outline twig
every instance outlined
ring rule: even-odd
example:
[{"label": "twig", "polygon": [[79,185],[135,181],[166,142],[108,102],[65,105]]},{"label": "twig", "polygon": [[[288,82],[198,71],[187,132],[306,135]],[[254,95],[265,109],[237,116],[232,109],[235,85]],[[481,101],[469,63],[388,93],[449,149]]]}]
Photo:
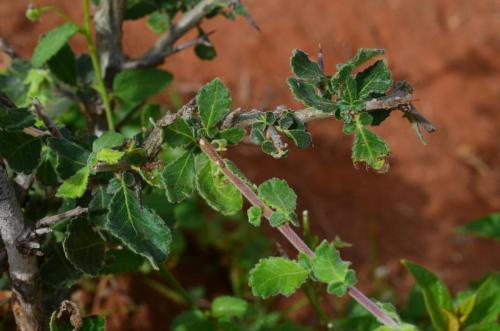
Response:
[{"label": "twig", "polygon": [[39,229],[51,226],[58,222],[67,218],[75,217],[88,212],[88,208],[78,207],[59,214],[48,216],[45,217],[39,220],[36,224],[36,228]]},{"label": "twig", "polygon": [[[263,212],[263,216],[270,221],[273,212],[258,196],[253,189],[238,176],[231,171],[225,164],[223,160],[210,143],[204,138],[199,140],[199,145],[202,151],[217,165],[230,181],[242,194],[251,204],[260,207]],[[390,327],[397,327],[398,325],[395,321],[367,297],[354,287],[349,287],[348,294],[378,319],[383,324]],[[287,223],[277,228],[281,233],[298,251],[312,257],[315,255],[314,253]]]},{"label": "twig", "polygon": [[175,46],[165,55],[166,57],[174,54],[191,47],[194,46],[199,45],[212,46],[212,45],[207,39],[208,36],[213,34],[216,31],[214,30],[211,31],[203,35],[188,41],[184,43],[177,46]]},{"label": "twig", "polygon": [[43,122],[44,124],[54,137],[60,138],[64,137],[63,136],[55,124],[49,116],[45,111],[44,108],[38,98],[34,98],[32,102],[33,105],[36,112],[38,116]]},{"label": "twig", "polygon": [[4,38],[0,37],[0,50],[6,54],[12,59],[20,58],[17,52],[15,50]]},{"label": "twig", "polygon": [[[157,155],[163,142],[162,128],[171,124],[179,116],[185,118],[189,118],[193,115],[196,108],[196,100],[194,97],[176,113],[168,113],[158,121],[157,126],[153,129],[144,143],[144,147],[151,159]],[[245,128],[250,127],[259,121],[261,116],[268,112],[255,110],[244,112],[239,107],[227,115],[223,122],[223,128],[227,129],[228,127]],[[381,98],[375,98],[367,101],[365,105],[365,111],[373,111],[383,109],[396,109],[404,105],[408,105],[413,97],[409,92],[403,95],[399,94],[392,96],[391,95]],[[290,109],[286,109],[280,106],[271,111],[278,117],[285,110],[291,111],[298,120],[305,123],[317,120],[327,119],[335,117],[335,113],[326,113],[313,107],[294,111]]]},{"label": "twig", "polygon": [[128,69],[150,67],[162,64],[167,56],[171,55],[174,48],[174,44],[187,32],[196,26],[208,13],[212,6],[219,5],[230,4],[231,0],[203,0],[194,7],[183,15],[177,23],[171,26],[169,30],[158,39],[152,48],[145,53],[142,57],[124,62],[121,68]]}]

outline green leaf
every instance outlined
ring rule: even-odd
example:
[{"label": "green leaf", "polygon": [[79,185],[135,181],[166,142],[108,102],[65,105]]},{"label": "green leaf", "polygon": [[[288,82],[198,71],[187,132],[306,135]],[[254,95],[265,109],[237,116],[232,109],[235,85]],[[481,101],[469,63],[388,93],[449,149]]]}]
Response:
[{"label": "green leaf", "polygon": [[[463,326],[471,327],[476,324],[490,324],[496,323],[496,327],[500,328],[498,319],[500,315],[500,274],[493,274],[484,281],[475,293],[476,297],[475,303],[473,308]],[[469,331],[469,328],[465,329]]]},{"label": "green leaf", "polygon": [[349,287],[354,285],[356,282],[356,278],[354,272],[348,268],[350,263],[342,260],[339,253],[334,246],[326,241],[324,241],[316,248],[314,257],[312,260],[312,271],[315,278],[320,281],[328,284],[328,292],[340,296],[344,295]]},{"label": "green leaf", "polygon": [[466,298],[461,300],[456,306],[456,312],[459,318],[460,324],[462,324],[466,321],[473,309],[474,308],[477,296],[474,294],[467,296]]},{"label": "green leaf", "polygon": [[69,39],[79,31],[79,26],[73,23],[68,22],[53,29],[43,35],[35,49],[31,60],[32,66],[36,68],[40,67],[44,64],[61,50],[65,45]]},{"label": "green leaf", "polygon": [[231,99],[229,91],[220,80],[221,79],[216,78],[201,88],[197,95],[196,99],[200,115],[205,129],[210,133],[212,128],[214,128],[230,111],[231,103]]},{"label": "green leaf", "polygon": [[500,213],[494,213],[478,219],[474,221],[459,227],[455,230],[459,233],[475,235],[478,236],[500,240]]},{"label": "green leaf", "polygon": [[260,207],[253,205],[255,206],[252,206],[247,210],[248,222],[252,225],[257,227],[260,226],[261,222],[262,214],[262,210]]},{"label": "green leaf", "polygon": [[48,60],[48,66],[51,71],[58,79],[67,84],[72,85],[76,85],[77,81],[77,69],[76,58],[71,48],[68,44],[65,44],[53,57]]},{"label": "green leaf", "polygon": [[178,203],[188,197],[193,193],[195,180],[195,162],[193,153],[186,151],[184,154],[166,166],[163,173],[163,177],[166,188],[166,195],[170,203]]},{"label": "green leaf", "polygon": [[129,103],[138,103],[144,101],[166,88],[171,82],[173,78],[171,73],[155,68],[148,68],[146,69],[132,69],[123,71],[117,74],[113,82],[113,94],[122,100]]},{"label": "green leaf", "polygon": [[479,323],[471,325],[462,330],[466,331],[500,331],[500,324],[497,322],[492,322],[488,323]]},{"label": "green leaf", "polygon": [[59,138],[52,138],[52,137],[48,139],[48,144],[51,149],[56,152],[57,156],[57,164],[56,169],[61,178],[66,179],[74,175],[78,171],[83,168],[87,166],[87,162],[90,153],[84,148],[80,146],[65,139]]},{"label": "green leaf", "polygon": [[107,148],[104,148],[98,151],[95,157],[95,161],[99,162],[103,162],[107,164],[114,164],[118,163],[125,153],[124,152],[111,149]]},{"label": "green leaf", "polygon": [[150,29],[156,34],[160,34],[166,31],[170,26],[170,18],[168,14],[160,11],[155,11],[148,17],[147,24]]},{"label": "green leaf", "polygon": [[303,103],[304,105],[315,108],[324,112],[330,113],[335,111],[337,109],[337,105],[332,101],[326,98],[324,98],[316,94],[314,87],[299,80],[294,78],[288,78],[287,82],[295,98]]},{"label": "green leaf", "polygon": [[[77,317],[71,314],[70,310],[69,312],[62,314],[59,318],[57,312],[55,312],[51,315],[50,324],[50,331],[76,331],[74,330],[83,331],[105,331],[105,316],[90,316],[83,318],[77,319],[72,322],[71,317]],[[78,323],[80,326],[73,325],[73,323]]]},{"label": "green leaf", "polygon": [[351,110],[357,110],[357,102],[359,98],[358,96],[356,82],[354,78],[351,74],[352,70],[352,66],[347,66],[339,71],[339,78],[341,86],[340,89],[340,95],[346,106],[344,108]]},{"label": "green leaf", "polygon": [[253,143],[259,145],[263,144],[266,139],[264,132],[266,125],[265,123],[256,123],[251,126],[251,129],[250,138]]},{"label": "green leaf", "polygon": [[220,172],[216,164],[209,159],[205,154],[199,154],[196,158],[196,186],[199,193],[211,207],[224,215],[232,215],[241,210],[243,203],[243,199],[238,189],[231,183],[228,180],[224,174]]},{"label": "green leaf", "polygon": [[185,145],[194,142],[196,142],[195,137],[194,129],[184,118],[178,117],[173,123],[167,126],[164,130],[164,140],[169,146],[173,147],[177,147]]},{"label": "green leaf", "polygon": [[380,326],[376,329],[373,331],[419,331],[419,329],[413,325],[405,323],[401,323],[396,327]]},{"label": "green leaf", "polygon": [[221,130],[219,134],[221,138],[227,140],[229,144],[235,145],[239,143],[243,138],[245,135],[245,130],[241,128],[227,128],[229,129]]},{"label": "green leaf", "polygon": [[60,245],[55,243],[49,246],[49,252],[44,248],[44,253],[46,260],[41,264],[39,272],[43,283],[56,288],[69,288],[78,281],[82,274],[81,271],[77,270],[67,259]]},{"label": "green leaf", "polygon": [[107,219],[106,215],[108,212],[109,205],[111,200],[111,196],[106,192],[106,188],[103,184],[96,187],[93,193],[93,197],[88,206],[89,212],[89,218],[92,224],[100,226],[104,226]]},{"label": "green leaf", "polygon": [[381,60],[376,62],[372,65],[356,75],[356,81],[358,98],[363,100],[368,98],[372,93],[383,94],[389,89],[392,84],[391,73],[384,62]]},{"label": "green leaf", "polygon": [[242,299],[237,297],[227,296],[221,296],[214,299],[212,303],[211,310],[213,316],[217,318],[227,319],[235,317],[238,318],[242,318],[247,312],[249,307],[248,302]]},{"label": "green leaf", "polygon": [[307,279],[309,272],[296,262],[282,257],[273,257],[265,259],[261,259],[257,265],[250,271],[249,278],[249,284],[252,289],[253,295],[265,298],[279,294],[288,296],[294,293]]},{"label": "green leaf", "polygon": [[[285,180],[274,178],[272,178],[261,184],[258,188],[258,196],[268,205],[277,211],[279,216],[280,213],[289,220],[295,223],[297,221],[295,213],[297,196],[294,191],[290,188]],[[273,225],[282,222],[275,219]]]},{"label": "green leaf", "polygon": [[289,217],[287,217],[287,215],[280,212],[274,212],[269,219],[269,222],[272,227],[280,227],[280,226],[285,224],[289,221]]},{"label": "green leaf", "polygon": [[118,147],[124,144],[125,140],[125,138],[122,134],[115,132],[110,131],[106,131],[105,133],[98,138],[93,142],[92,147],[93,152],[98,152],[102,149],[107,148],[113,148]]},{"label": "green leaf", "polygon": [[308,54],[307,54],[301,50],[297,49],[295,49],[291,58],[291,65],[292,71],[296,77],[308,83],[317,83],[321,81],[324,77],[324,76],[318,64],[310,60]]},{"label": "green leaf", "polygon": [[100,274],[105,274],[103,275],[121,273],[136,272],[140,270],[140,268],[146,264],[149,265],[145,258],[127,249],[113,249],[106,252],[106,265],[100,270]]},{"label": "green leaf", "polygon": [[424,268],[418,265],[405,260],[402,261],[402,262],[414,278],[416,283],[420,288],[422,290],[427,311],[432,321],[434,328],[438,331],[447,331],[448,324],[446,315],[443,313],[443,309],[451,311],[452,307],[452,303],[450,294],[446,286],[439,278]]},{"label": "green leaf", "polygon": [[343,64],[340,64],[337,66],[339,70],[343,68],[345,66],[351,66],[355,68],[363,64],[373,58],[382,55],[386,52],[382,49],[362,48],[360,48],[355,56]]},{"label": "green leaf", "polygon": [[212,60],[217,56],[217,52],[215,48],[212,46],[207,45],[203,44],[198,44],[194,47],[194,51],[196,55],[196,56],[202,60],[206,60],[208,61]]},{"label": "green leaf", "polygon": [[181,314],[174,319],[170,328],[170,331],[214,331],[215,328],[212,322],[201,311],[197,310],[190,310],[192,311],[187,311]]},{"label": "green leaf", "polygon": [[64,181],[62,185],[58,189],[56,196],[63,198],[77,198],[82,197],[85,192],[87,188],[90,171],[89,167],[85,166],[68,179]]},{"label": "green leaf", "polygon": [[21,172],[27,174],[31,173],[40,163],[42,144],[40,138],[33,137],[22,132],[8,132],[0,130],[0,155],[6,159],[10,168],[17,172]]},{"label": "green leaf", "polygon": [[386,159],[389,154],[389,148],[383,139],[373,132],[367,129],[363,125],[363,113],[362,116],[355,118],[356,135],[355,136],[352,149],[352,158],[353,162],[363,162],[375,170],[382,170],[386,164]]},{"label": "green leaf", "polygon": [[43,185],[52,186],[57,186],[58,182],[57,175],[53,166],[49,158],[45,158],[41,163],[37,170],[37,171],[36,175],[38,179]]},{"label": "green leaf", "polygon": [[85,218],[78,218],[70,222],[67,230],[68,232],[66,238],[64,239],[63,246],[66,258],[71,262],[76,269],[96,277],[104,264],[105,252],[105,241],[99,233],[93,228]]},{"label": "green leaf", "polygon": [[36,121],[34,114],[26,108],[13,108],[9,109],[4,107],[0,104],[0,129],[11,132],[22,131],[23,129],[34,125]]},{"label": "green leaf", "polygon": [[296,146],[300,149],[308,148],[310,146],[312,142],[312,138],[310,133],[304,129],[294,129],[292,130],[286,130],[284,131],[286,136],[293,140]]},{"label": "green leaf", "polygon": [[124,245],[134,252],[143,256],[148,259],[152,266],[157,270],[158,264],[163,262],[167,258],[171,241],[171,234],[169,229],[163,220],[151,210],[145,208],[141,208],[132,191],[128,189],[122,176],[120,183],[120,188],[113,197],[110,204],[107,220],[105,226],[107,230],[116,237],[121,240]]}]

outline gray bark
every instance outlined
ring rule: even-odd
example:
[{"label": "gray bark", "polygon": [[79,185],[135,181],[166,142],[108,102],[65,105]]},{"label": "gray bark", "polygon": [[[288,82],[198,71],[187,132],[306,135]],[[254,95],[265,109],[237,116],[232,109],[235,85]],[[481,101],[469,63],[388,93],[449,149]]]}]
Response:
[{"label": "gray bark", "polygon": [[12,284],[12,309],[18,329],[22,331],[44,330],[45,326],[45,321],[41,301],[41,289],[37,277],[37,261],[36,257],[23,255],[16,248],[16,237],[24,231],[25,224],[21,210],[15,196],[15,192],[4,167],[0,163],[0,234],[3,241],[8,258],[9,272]]},{"label": "gray bark", "polygon": [[124,56],[122,52],[122,26],[125,2],[124,0],[102,0],[98,8],[94,17],[94,24],[96,32],[97,49],[99,54],[101,69],[107,84],[111,83],[114,75],[120,71]]}]

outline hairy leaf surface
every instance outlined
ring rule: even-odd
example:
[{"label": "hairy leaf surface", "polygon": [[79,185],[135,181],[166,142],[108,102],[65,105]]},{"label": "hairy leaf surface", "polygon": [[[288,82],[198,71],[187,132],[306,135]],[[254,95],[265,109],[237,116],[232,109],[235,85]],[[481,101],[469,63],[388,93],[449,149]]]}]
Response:
[{"label": "hairy leaf surface", "polygon": [[64,198],[78,198],[82,196],[85,192],[87,188],[89,175],[90,175],[90,170],[88,166],[85,166],[68,179],[64,181],[62,185],[58,189],[56,196]]},{"label": "hairy leaf surface", "polygon": [[64,24],[60,25],[46,33],[42,36],[39,42],[34,51],[31,61],[32,65],[36,68],[40,67],[44,64],[51,58],[58,53],[61,48],[63,48],[68,40],[79,31],[79,27],[73,23],[69,22]]},{"label": "hairy leaf surface", "polygon": [[318,64],[310,60],[308,54],[301,50],[297,49],[295,49],[291,58],[291,65],[292,71],[296,77],[308,83],[318,83],[324,76]]},{"label": "hairy leaf surface", "polygon": [[287,296],[292,294],[306,281],[309,272],[296,262],[282,257],[272,257],[265,259],[261,259],[257,265],[250,271],[249,279],[249,283],[252,289],[253,295],[265,298],[279,294]]},{"label": "hairy leaf surface", "polygon": [[296,217],[295,213],[297,196],[294,191],[290,188],[285,180],[274,178],[272,178],[261,184],[258,188],[258,195],[265,203],[277,211],[275,218],[272,223],[275,227],[283,224],[283,221],[287,219],[295,223],[296,221]]},{"label": "hairy leaf surface", "polygon": [[355,136],[352,149],[352,158],[353,162],[361,162],[365,163],[372,168],[376,170],[382,170],[386,164],[386,159],[389,154],[389,148],[385,141],[380,136],[369,130],[364,125],[363,116],[367,114],[361,114],[361,117],[354,119],[355,132]]},{"label": "hairy leaf surface", "polygon": [[337,109],[337,105],[332,101],[326,98],[324,98],[316,94],[314,87],[294,78],[288,78],[288,84],[295,98],[300,101],[306,106],[313,107],[324,112],[333,112]]},{"label": "hairy leaf surface", "polygon": [[223,319],[236,317],[239,318],[243,317],[246,313],[248,309],[248,302],[242,299],[237,297],[227,296],[220,296],[213,300],[211,308],[212,315],[217,318],[223,318]]},{"label": "hairy leaf surface", "polygon": [[87,161],[90,154],[91,153],[81,146],[62,138],[48,138],[49,146],[52,150],[56,152],[57,156],[57,164],[56,169],[61,178],[66,179],[74,175],[78,171],[87,165]]},{"label": "hairy leaf surface", "polygon": [[364,99],[368,98],[370,94],[374,93],[383,94],[389,89],[392,84],[391,74],[384,61],[381,60],[376,62],[371,66],[356,75],[357,92],[359,99]]},{"label": "hairy leaf surface", "polygon": [[120,180],[120,187],[113,197],[110,204],[108,216],[105,226],[114,236],[118,238],[130,249],[134,252],[147,258],[154,268],[158,268],[158,264],[163,262],[166,258],[169,252],[169,248],[171,241],[171,234],[169,229],[161,218],[153,211],[146,208],[141,208],[133,192],[127,188],[123,179]]},{"label": "hairy leaf surface", "polygon": [[262,210],[260,207],[256,206],[251,206],[247,211],[248,222],[252,225],[257,227],[260,226],[261,222],[262,214]]},{"label": "hairy leaf surface", "polygon": [[164,139],[167,144],[172,147],[177,147],[185,145],[194,142],[196,143],[194,130],[192,126],[190,126],[188,122],[182,118],[179,117],[171,124],[167,126],[164,130]]},{"label": "hairy leaf surface", "polygon": [[193,153],[186,151],[184,154],[166,166],[163,172],[163,177],[166,188],[166,195],[170,203],[177,203],[188,197],[193,193],[195,180],[195,162]]},{"label": "hairy leaf surface", "polygon": [[201,88],[196,97],[198,108],[204,126],[210,134],[211,129],[223,119],[230,111],[231,103],[231,99],[229,91],[220,80],[221,79],[216,78]]},{"label": "hairy leaf surface", "polygon": [[14,108],[10,109],[3,107],[5,106],[0,105],[0,129],[11,132],[22,131],[23,129],[34,125],[36,121],[34,114],[26,108]]},{"label": "hairy leaf surface", "polygon": [[344,295],[346,292],[348,287],[354,285],[356,281],[353,271],[349,269],[350,263],[342,260],[339,253],[334,246],[329,244],[327,241],[323,241],[315,250],[315,256],[312,261],[312,270],[314,277],[320,281],[328,284],[328,292],[340,296]]},{"label": "hairy leaf surface", "polygon": [[79,218],[72,220],[68,227],[68,233],[63,243],[64,252],[67,258],[73,265],[76,269],[96,277],[104,264],[105,252],[105,241],[101,236],[91,225],[85,218]]},{"label": "hairy leaf surface", "polygon": [[27,174],[28,174],[38,166],[40,162],[42,145],[40,138],[33,137],[22,132],[9,132],[0,130],[0,155],[6,159],[9,165],[13,170]]},{"label": "hairy leaf surface", "polygon": [[173,78],[171,73],[155,68],[149,68],[145,69],[130,69],[118,73],[113,81],[113,94],[124,101],[131,103],[136,103],[147,100],[150,97],[156,94],[167,87],[171,82]]},{"label": "hairy leaf surface", "polygon": [[218,167],[204,154],[199,154],[196,158],[196,186],[199,193],[212,208],[225,215],[232,215],[241,210],[243,203],[243,199],[241,194],[238,189],[231,184],[223,173],[218,171]]}]

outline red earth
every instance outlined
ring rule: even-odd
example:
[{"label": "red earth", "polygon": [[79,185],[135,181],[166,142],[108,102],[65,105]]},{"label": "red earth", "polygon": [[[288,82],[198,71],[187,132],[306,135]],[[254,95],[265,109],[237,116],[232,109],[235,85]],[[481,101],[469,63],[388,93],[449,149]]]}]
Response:
[{"label": "red earth", "polygon": [[[189,50],[171,58],[162,66],[176,75],[174,89],[186,100],[204,83],[219,75],[233,92],[234,106],[268,108],[283,104],[299,105],[293,101],[284,79],[290,76],[289,58],[294,47],[315,54],[320,43],[324,51],[326,71],[333,71],[335,64],[352,56],[359,47],[385,48],[394,79],[405,79],[415,84],[418,109],[436,125],[439,131],[428,137],[428,146],[421,144],[407,122],[398,115],[392,116],[378,132],[387,139],[391,148],[391,170],[383,175],[354,169],[350,160],[350,137],[343,136],[340,123],[333,120],[310,124],[315,147],[304,151],[292,150],[288,159],[276,160],[264,155],[255,146],[246,146],[230,152],[230,156],[250,178],[258,182],[273,176],[285,178],[298,194],[300,208],[309,209],[314,231],[331,240],[336,235],[353,244],[344,254],[358,272],[363,291],[372,289],[369,280],[373,254],[377,254],[377,264],[385,268],[388,283],[405,294],[412,280],[399,261],[404,258],[419,262],[435,272],[455,291],[500,267],[500,247],[497,242],[455,235],[453,227],[500,209],[500,109],[500,3],[496,0],[426,0],[414,1],[392,0],[369,0],[358,2],[343,0],[317,0],[313,1],[287,0],[260,1],[246,0],[247,5],[262,31],[257,33],[242,18],[232,23],[220,17],[203,23],[206,30],[217,30],[212,39],[218,50],[218,57],[212,62],[201,62]],[[165,300],[130,279],[120,279],[114,285],[128,293],[138,306],[137,314],[116,313],[111,325],[118,330],[156,329],[158,320],[165,327],[169,306]],[[47,15],[38,23],[30,23],[23,16],[29,1],[4,1],[0,2],[0,35],[7,38],[22,56],[29,57],[37,41],[37,36],[54,25],[57,20]],[[153,43],[156,37],[139,21],[125,24],[125,50],[132,55],[139,55]],[[46,0],[36,4],[55,3],[76,19],[82,10],[76,1]],[[74,48],[83,50],[83,40],[74,40]],[[210,279],[196,279],[198,285],[209,285]],[[159,100],[169,101],[167,92]]]}]

